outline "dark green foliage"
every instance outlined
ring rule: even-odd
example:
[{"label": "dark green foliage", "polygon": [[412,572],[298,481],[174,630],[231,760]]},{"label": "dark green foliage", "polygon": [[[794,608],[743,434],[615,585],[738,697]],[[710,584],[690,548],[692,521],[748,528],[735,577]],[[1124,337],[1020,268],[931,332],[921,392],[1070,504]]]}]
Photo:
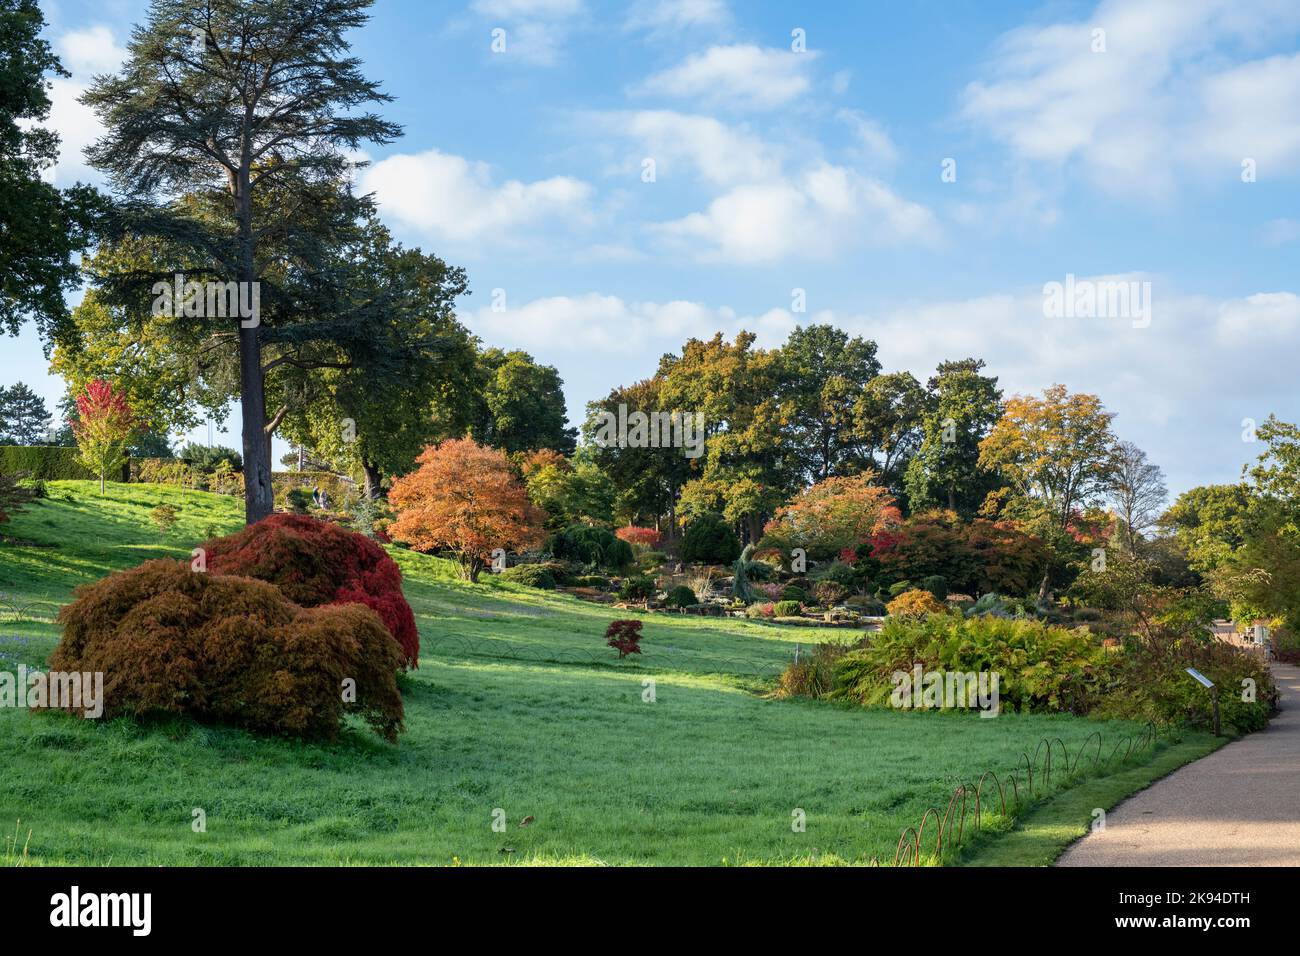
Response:
[{"label": "dark green foliage", "polygon": [[475,394],[480,402],[470,435],[481,443],[491,445],[512,453],[549,448],[567,456],[575,452],[577,429],[568,426],[562,380],[554,366],[540,365],[526,352],[488,348],[477,357]]},{"label": "dark green foliage", "polygon": [[[86,480],[98,478],[77,460],[78,450],[74,447],[50,446],[27,446],[0,446],[0,473],[11,474],[22,472],[34,479],[47,480]],[[123,463],[121,473],[108,476],[108,480],[129,481],[129,461]]]},{"label": "dark green foliage", "polygon": [[58,157],[59,135],[39,125],[48,119],[51,106],[48,83],[51,76],[68,76],[41,34],[45,22],[37,0],[0,0],[0,331],[15,335],[23,321],[33,318],[48,343],[66,327],[69,315],[64,293],[75,288],[79,279],[75,255],[90,242],[88,231],[101,202],[93,189],[79,185],[62,193],[43,178]]},{"label": "dark green foliage", "polygon": [[776,617],[792,617],[800,615],[802,610],[802,603],[797,600],[782,600],[774,603],[774,613]]},{"label": "dark green foliage", "polygon": [[226,462],[232,470],[239,470],[242,466],[242,457],[237,450],[221,446],[206,446],[195,442],[191,442],[178,451],[176,457],[186,460],[194,468],[204,473],[212,473],[222,461]]},{"label": "dark green foliage", "polygon": [[654,579],[644,575],[634,575],[626,578],[622,581],[618,593],[619,598],[623,600],[639,601],[646,600],[654,594],[656,589]]},{"label": "dark green foliage", "polygon": [[865,616],[885,616],[887,612],[886,605],[878,599],[862,595],[856,595],[846,598],[844,602],[847,607],[854,609]]},{"label": "dark green foliage", "polygon": [[710,564],[730,564],[738,558],[741,552],[740,542],[731,526],[721,515],[712,512],[703,514],[691,521],[686,528],[682,548],[683,561]]},{"label": "dark green foliage", "polygon": [[[750,561],[749,558],[754,549],[753,543],[746,545],[733,567],[733,578],[732,593],[733,597],[748,604],[757,600],[758,595],[750,584],[749,573],[751,568],[759,565],[759,563]],[[769,566],[761,565],[766,568]]]},{"label": "dark green foliage", "polygon": [[696,594],[686,585],[677,585],[668,592],[664,603],[669,607],[685,608],[697,604]]},{"label": "dark green foliage", "polygon": [[930,593],[937,599],[941,601],[946,599],[948,592],[948,586],[945,578],[938,575],[931,575],[923,578],[920,582],[920,588]]},{"label": "dark green foliage", "polygon": [[841,561],[834,561],[818,571],[815,575],[815,579],[834,582],[847,589],[855,588],[860,580],[860,576],[853,567]]},{"label": "dark green foliage", "polygon": [[793,585],[786,585],[781,592],[781,602],[790,602],[803,603],[807,601],[807,593],[803,588]]},{"label": "dark green foliage", "polygon": [[50,416],[43,400],[21,381],[9,388],[0,387],[0,444],[32,445],[45,442]]},{"label": "dark green foliage", "polygon": [[577,562],[584,565],[612,571],[618,571],[632,564],[635,557],[630,544],[618,538],[608,528],[586,525],[574,525],[557,535],[552,544],[552,553],[558,558]]},{"label": "dark green foliage", "polygon": [[286,504],[294,514],[307,514],[308,510],[312,503],[313,499],[312,494],[303,488],[292,488],[286,494]]},{"label": "dark green foliage", "polygon": [[555,590],[557,583],[551,571],[547,566],[540,564],[522,564],[502,570],[499,576],[501,580],[518,583],[531,587],[548,590]]}]

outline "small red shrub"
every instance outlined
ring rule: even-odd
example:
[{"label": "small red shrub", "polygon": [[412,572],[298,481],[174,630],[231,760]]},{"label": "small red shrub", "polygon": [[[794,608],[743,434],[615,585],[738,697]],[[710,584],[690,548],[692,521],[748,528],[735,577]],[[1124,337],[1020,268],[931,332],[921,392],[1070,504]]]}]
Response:
[{"label": "small red shrub", "polygon": [[[306,609],[293,604],[272,585],[247,578],[194,572],[183,562],[156,560],[77,589],[73,602],[59,612],[64,635],[49,661],[53,670],[104,674],[104,716],[181,714],[269,732],[312,738],[336,738],[346,713],[358,714],[387,740],[395,740],[403,725],[403,704],[395,679],[403,654],[374,611],[353,604]],[[345,700],[345,681],[353,681],[355,700]]]},{"label": "small red shrub", "polygon": [[621,619],[610,622],[605,635],[608,646],[613,647],[619,651],[619,658],[621,659],[632,653],[640,654],[641,631],[643,622],[639,620],[629,619]]},{"label": "small red shrub", "polygon": [[418,667],[419,637],[412,610],[401,592],[401,571],[389,555],[371,539],[335,524],[304,515],[276,513],[232,535],[205,543],[210,573],[249,577],[275,584],[289,600],[304,607],[354,603],[365,605],[377,613],[392,636],[400,643],[407,666]]}]

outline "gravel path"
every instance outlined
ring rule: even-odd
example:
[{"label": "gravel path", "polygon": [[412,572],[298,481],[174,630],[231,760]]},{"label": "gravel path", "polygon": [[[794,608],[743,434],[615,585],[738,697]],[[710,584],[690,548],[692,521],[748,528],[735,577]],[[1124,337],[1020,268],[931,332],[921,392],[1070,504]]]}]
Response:
[{"label": "gravel path", "polygon": [[1281,693],[1281,711],[1264,731],[1246,737],[1180,769],[1118,805],[1107,814],[1105,831],[1091,833],[1071,846],[1056,863],[1065,866],[1300,866],[1300,667],[1274,663],[1273,672]]}]

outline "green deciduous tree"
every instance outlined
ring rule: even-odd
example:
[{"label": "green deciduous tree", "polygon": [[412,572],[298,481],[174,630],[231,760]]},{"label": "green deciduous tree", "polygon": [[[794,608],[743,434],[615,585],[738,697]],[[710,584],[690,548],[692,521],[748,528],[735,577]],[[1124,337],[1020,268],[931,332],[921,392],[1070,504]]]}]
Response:
[{"label": "green deciduous tree", "polygon": [[909,506],[913,512],[939,507],[954,511],[969,519],[977,512],[987,494],[999,484],[995,474],[981,460],[981,443],[997,421],[1001,412],[1001,393],[997,386],[997,377],[980,375],[985,364],[982,360],[969,358],[942,363],[927,383],[925,411],[922,416],[920,447],[908,466],[905,484]]},{"label": "green deciduous tree", "polygon": [[356,247],[347,254],[369,265],[345,292],[356,300],[350,310],[361,310],[363,301],[387,303],[369,322],[364,341],[317,344],[314,361],[304,370],[289,361],[275,371],[288,379],[290,387],[275,389],[287,408],[282,429],[292,442],[310,447],[314,455],[332,461],[336,467],[361,469],[366,497],[377,498],[383,477],[409,472],[424,446],[463,434],[477,411],[477,395],[469,386],[477,371],[474,340],[455,316],[454,301],[467,290],[465,272],[417,249],[406,249],[393,242],[387,229],[370,218]]},{"label": "green deciduous tree", "polygon": [[569,456],[576,447],[577,429],[568,425],[563,390],[563,382],[554,366],[539,365],[527,352],[488,348],[479,355],[475,380],[475,393],[479,400],[471,431],[476,440],[512,453],[548,448]]},{"label": "green deciduous tree", "polygon": [[854,410],[856,401],[880,371],[876,342],[853,336],[829,324],[795,328],[777,354],[777,399],[785,405],[787,454],[806,481],[817,482],[833,475],[853,474],[871,462],[863,431],[855,427]]},{"label": "green deciduous tree", "polygon": [[[703,416],[705,439],[702,467],[693,462],[693,478],[684,486],[678,505],[678,521],[717,510],[728,520],[744,528],[747,541],[756,542],[761,536],[764,522],[800,483],[798,466],[786,449],[787,411],[777,395],[783,372],[779,353],[753,349],[755,334],[741,331],[730,344],[719,333],[709,340],[690,339],[679,355],[668,354],[661,359],[659,373],[662,380],[660,403],[664,409]],[[659,453],[682,453],[680,448]]]}]

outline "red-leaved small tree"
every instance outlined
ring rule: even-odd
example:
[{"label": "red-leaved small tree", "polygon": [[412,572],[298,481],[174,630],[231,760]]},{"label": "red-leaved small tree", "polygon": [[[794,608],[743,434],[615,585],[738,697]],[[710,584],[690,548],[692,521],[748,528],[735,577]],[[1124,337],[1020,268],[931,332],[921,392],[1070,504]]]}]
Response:
[{"label": "red-leaved small tree", "polygon": [[106,475],[124,463],[128,443],[138,424],[123,394],[115,390],[110,383],[97,378],[87,385],[84,393],[76,397],[77,420],[71,425],[78,445],[80,462],[99,477],[101,495],[105,490]]},{"label": "red-leaved small tree", "polygon": [[630,524],[616,529],[615,533],[618,538],[632,545],[641,545],[651,549],[658,545],[662,537],[662,533],[654,528],[634,526]]},{"label": "red-leaved small tree", "polygon": [[632,619],[613,620],[608,627],[605,635],[608,645],[618,650],[620,660],[632,653],[641,654],[640,645],[643,621]]}]

